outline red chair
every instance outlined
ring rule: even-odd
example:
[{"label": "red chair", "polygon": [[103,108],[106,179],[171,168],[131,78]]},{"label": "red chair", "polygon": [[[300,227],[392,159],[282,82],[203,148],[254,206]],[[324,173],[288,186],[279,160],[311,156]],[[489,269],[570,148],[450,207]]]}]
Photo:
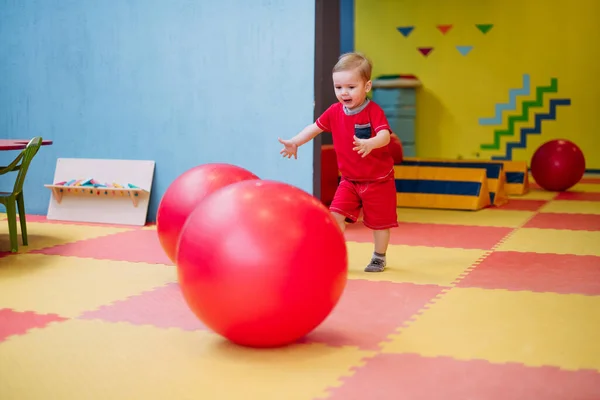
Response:
[{"label": "red chair", "polygon": [[321,146],[321,200],[326,206],[330,205],[333,199],[339,183],[339,174],[337,164],[337,160],[333,145],[331,144]]},{"label": "red chair", "polygon": [[389,149],[391,153],[394,160],[394,164],[397,165],[401,164],[403,159],[403,151],[402,144],[399,138],[396,134],[392,134],[391,137],[389,145]]}]

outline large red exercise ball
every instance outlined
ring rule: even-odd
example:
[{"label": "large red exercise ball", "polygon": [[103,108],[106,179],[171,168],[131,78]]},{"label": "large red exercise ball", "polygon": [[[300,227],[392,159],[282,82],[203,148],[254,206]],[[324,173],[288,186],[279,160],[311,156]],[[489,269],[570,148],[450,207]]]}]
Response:
[{"label": "large red exercise ball", "polygon": [[391,134],[390,139],[388,146],[390,152],[394,161],[395,165],[401,164],[403,160],[403,149],[401,141],[396,134]]},{"label": "large red exercise ball", "polygon": [[178,279],[184,299],[192,311],[208,328],[239,345],[262,348],[281,346],[295,342],[315,329],[331,312],[339,301],[347,282],[348,260],[344,235],[329,211],[319,200],[298,188],[284,183],[262,180],[236,183],[220,190],[207,197],[190,215],[181,233],[177,259]]},{"label": "large red exercise ball", "polygon": [[564,191],[570,188],[579,182],[585,173],[585,158],[580,148],[574,143],[568,140],[560,139],[555,139],[547,142],[541,145],[534,153],[531,160],[531,173],[536,183],[541,187],[549,191]]},{"label": "large red exercise ball", "polygon": [[259,179],[256,175],[245,169],[234,165],[223,163],[211,163],[197,166],[188,170],[175,179],[167,189],[161,200],[157,212],[157,231],[160,243],[164,251],[172,262],[176,262],[176,248],[181,230],[188,216],[205,197],[217,190],[233,183],[246,180]]}]

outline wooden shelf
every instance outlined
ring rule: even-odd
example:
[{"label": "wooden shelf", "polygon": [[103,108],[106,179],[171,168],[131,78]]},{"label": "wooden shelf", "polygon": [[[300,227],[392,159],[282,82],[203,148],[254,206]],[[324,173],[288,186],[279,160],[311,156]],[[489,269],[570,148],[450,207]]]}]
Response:
[{"label": "wooden shelf", "polygon": [[54,185],[46,184],[45,187],[51,190],[54,197],[58,204],[61,203],[63,194],[86,195],[94,195],[98,196],[102,195],[109,196],[123,196],[131,198],[134,207],[138,207],[138,203],[141,193],[147,193],[146,190],[138,188],[124,188],[104,187],[82,186],[74,186]]},{"label": "wooden shelf", "polygon": [[388,88],[390,89],[395,88],[418,88],[422,86],[422,82],[417,79],[396,78],[398,79],[388,79],[374,80],[372,84],[372,88]]}]

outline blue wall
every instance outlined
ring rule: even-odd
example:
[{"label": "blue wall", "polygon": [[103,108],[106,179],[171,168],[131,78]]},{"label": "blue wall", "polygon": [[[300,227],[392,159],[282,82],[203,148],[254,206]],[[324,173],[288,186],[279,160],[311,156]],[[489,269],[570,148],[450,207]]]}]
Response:
[{"label": "blue wall", "polygon": [[340,0],[340,49],[341,53],[344,53],[354,51],[354,0]]},{"label": "blue wall", "polygon": [[[50,195],[43,185],[52,181],[57,157],[64,157],[156,160],[156,168],[149,218],[154,220],[157,205],[170,182],[187,169],[198,164],[212,162],[230,162],[251,170],[262,178],[284,181],[312,193],[313,169],[312,145],[301,149],[298,160],[282,160],[277,136],[290,137],[313,120],[314,82],[314,2],[291,0],[236,1],[164,0],[0,0],[0,138],[29,138],[37,134],[54,141],[54,145],[42,148],[31,167],[25,190],[28,213],[46,214]],[[17,154],[2,152],[2,162]]]}]

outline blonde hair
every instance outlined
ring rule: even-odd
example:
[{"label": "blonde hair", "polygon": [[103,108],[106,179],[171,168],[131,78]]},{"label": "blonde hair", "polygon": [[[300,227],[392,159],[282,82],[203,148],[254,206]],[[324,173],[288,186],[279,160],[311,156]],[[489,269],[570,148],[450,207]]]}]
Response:
[{"label": "blonde hair", "polygon": [[333,68],[333,73],[342,71],[357,70],[366,83],[368,81],[371,79],[372,65],[371,61],[367,57],[360,53],[356,52],[350,52],[341,55]]}]

